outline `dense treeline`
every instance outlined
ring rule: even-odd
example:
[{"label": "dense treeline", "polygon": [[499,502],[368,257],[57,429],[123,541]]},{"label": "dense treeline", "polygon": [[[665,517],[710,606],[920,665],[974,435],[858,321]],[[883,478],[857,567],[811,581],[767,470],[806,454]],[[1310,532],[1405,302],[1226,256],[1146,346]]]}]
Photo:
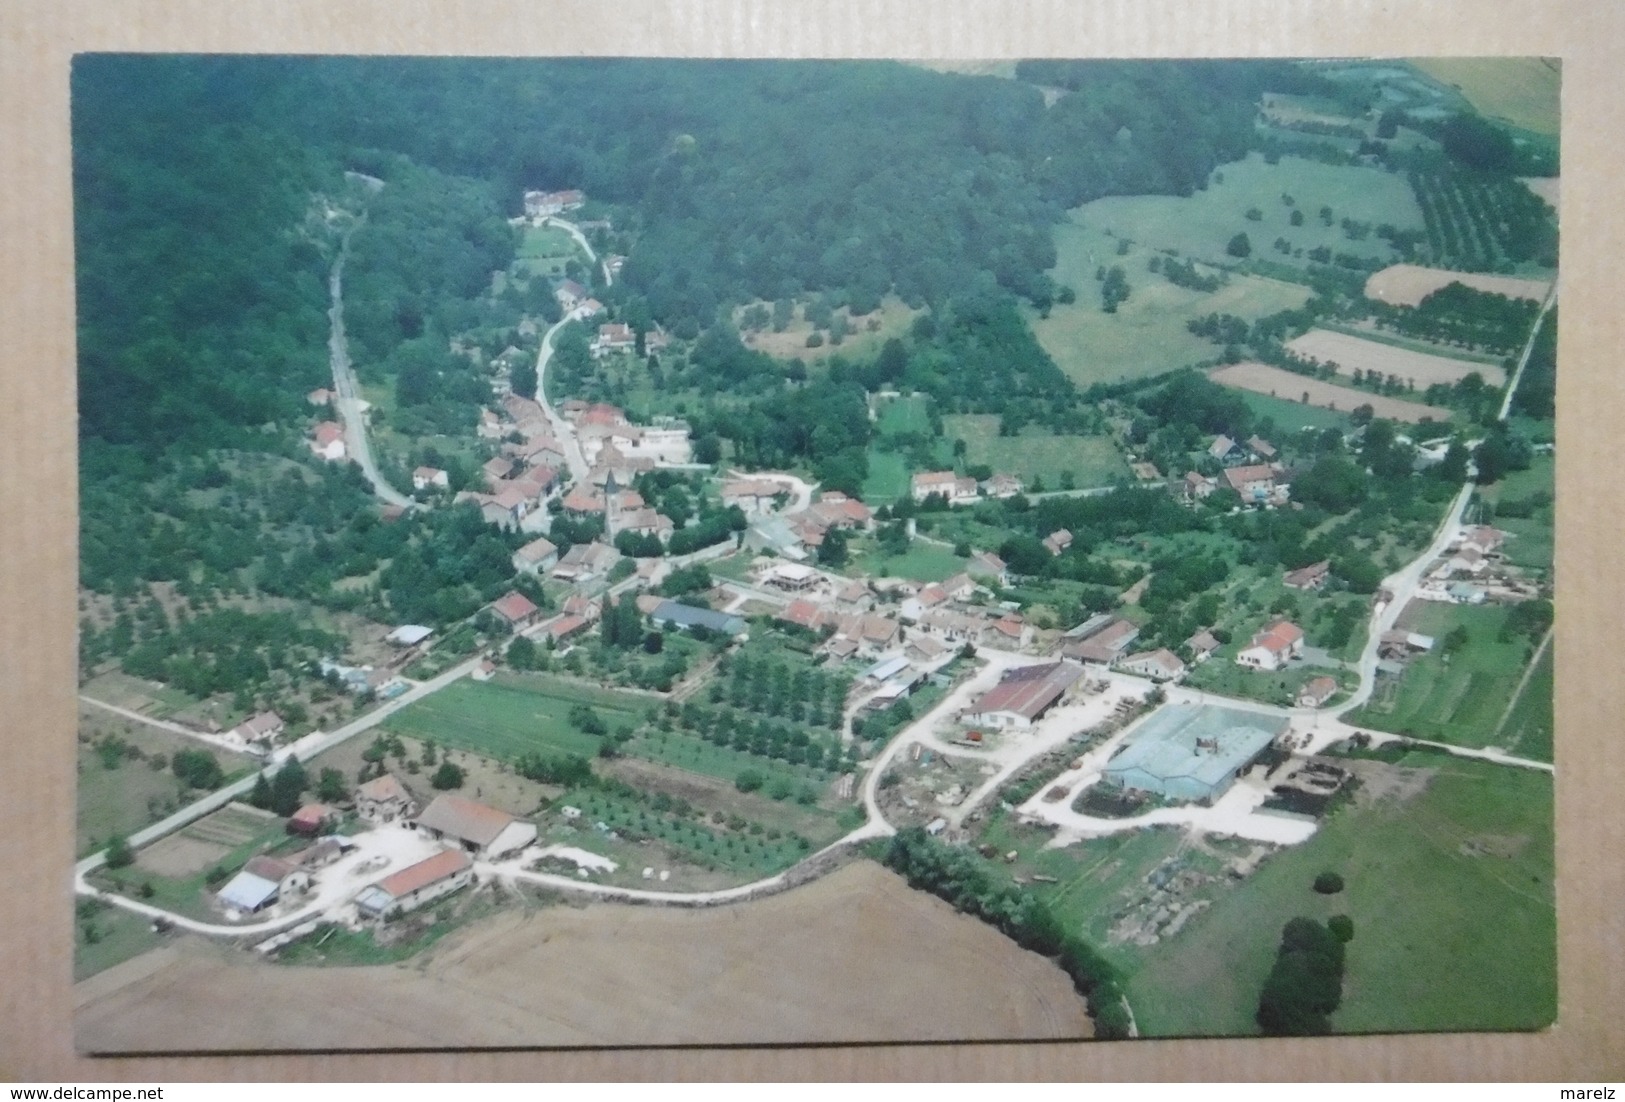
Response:
[{"label": "dense treeline", "polygon": [[1396,306],[1378,302],[1371,303],[1372,312],[1380,323],[1408,336],[1503,354],[1521,350],[1539,310],[1539,303],[1533,300],[1480,291],[1459,283],[1452,283],[1424,297],[1415,307]]},{"label": "dense treeline", "polygon": [[334,242],[324,224],[307,224],[311,193],[343,184],[323,154],[283,127],[254,128],[266,108],[240,85],[221,86],[216,66],[202,59],[153,56],[80,57],[73,70],[73,129],[80,433],[88,451],[103,443],[130,444],[151,456],[172,446],[224,445],[234,428],[282,419],[296,412],[302,393],[326,379],[326,257]]},{"label": "dense treeline", "polygon": [[974,853],[938,842],[917,826],[895,834],[884,851],[883,862],[904,877],[913,888],[929,892],[992,925],[1025,949],[1056,959],[1088,1003],[1097,1039],[1121,1039],[1130,1036],[1130,1018],[1115,969],[1086,941],[1068,932],[1045,904],[1034,895],[1009,884],[997,884]]}]

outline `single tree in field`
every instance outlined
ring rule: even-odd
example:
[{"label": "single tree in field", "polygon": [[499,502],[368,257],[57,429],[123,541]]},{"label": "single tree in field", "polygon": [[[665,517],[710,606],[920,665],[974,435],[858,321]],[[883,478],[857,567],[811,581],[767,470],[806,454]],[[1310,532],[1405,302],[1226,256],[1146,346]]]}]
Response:
[{"label": "single tree in field", "polygon": [[1238,258],[1245,258],[1250,256],[1252,249],[1248,235],[1244,232],[1240,232],[1230,239],[1226,247],[1227,255]]},{"label": "single tree in field", "polygon": [[465,773],[462,768],[448,760],[443,762],[432,776],[430,782],[433,788],[442,791],[461,788],[465,780]]}]

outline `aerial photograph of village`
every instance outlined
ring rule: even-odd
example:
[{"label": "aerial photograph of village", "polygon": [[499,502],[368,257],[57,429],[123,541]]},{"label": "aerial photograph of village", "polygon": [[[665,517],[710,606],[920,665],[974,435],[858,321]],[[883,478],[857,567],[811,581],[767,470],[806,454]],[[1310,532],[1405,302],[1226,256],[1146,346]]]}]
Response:
[{"label": "aerial photograph of village", "polygon": [[80,469],[79,654],[73,980],[77,1048],[92,1053],[1088,1039],[1541,1030],[1557,1019],[1553,811],[1553,580],[1560,64],[1543,58],[909,62],[435,58],[84,54],[73,63],[72,104]]}]

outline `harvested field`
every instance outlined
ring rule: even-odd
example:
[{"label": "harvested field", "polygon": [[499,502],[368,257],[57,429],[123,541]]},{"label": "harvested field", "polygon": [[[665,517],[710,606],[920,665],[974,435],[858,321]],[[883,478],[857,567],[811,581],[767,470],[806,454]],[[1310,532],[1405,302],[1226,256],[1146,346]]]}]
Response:
[{"label": "harvested field", "polygon": [[123,1052],[567,1045],[831,1042],[1084,1037],[1092,1033],[1083,1002],[1059,968],[869,862],[860,862],[795,891],[745,904],[702,910],[593,905],[510,912],[450,935],[424,956],[402,965],[335,968],[280,966],[190,941],[154,969],[140,958],[94,978],[76,990],[76,1041],[84,1052]]},{"label": "harvested field", "polygon": [[1542,301],[1550,288],[1550,281],[1480,273],[1465,273],[1445,269],[1399,264],[1377,271],[1368,278],[1364,290],[1366,298],[1394,305],[1416,306],[1430,293],[1455,282],[1480,291]]},{"label": "harvested field", "polygon": [[1449,420],[1451,410],[1373,394],[1295,374],[1280,368],[1253,362],[1245,362],[1212,370],[1208,374],[1213,381],[1240,389],[1290,399],[1307,396],[1304,404],[1342,411],[1351,411],[1362,405],[1370,405],[1375,416],[1403,422],[1417,422],[1427,418],[1437,421]]},{"label": "harvested field", "polygon": [[1324,329],[1314,329],[1286,344],[1287,350],[1299,356],[1325,363],[1334,363],[1339,375],[1351,375],[1356,371],[1396,376],[1422,390],[1436,383],[1453,384],[1475,372],[1494,388],[1501,388],[1507,379],[1502,367],[1413,350]]}]

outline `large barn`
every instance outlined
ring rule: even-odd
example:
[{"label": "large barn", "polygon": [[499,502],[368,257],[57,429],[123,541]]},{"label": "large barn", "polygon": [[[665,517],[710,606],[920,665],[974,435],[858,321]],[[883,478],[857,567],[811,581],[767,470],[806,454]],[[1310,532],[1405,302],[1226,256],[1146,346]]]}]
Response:
[{"label": "large barn", "polygon": [[961,716],[965,722],[995,727],[1027,727],[1040,718],[1064,696],[1084,675],[1083,667],[1070,662],[1058,661],[1010,669],[1004,674],[998,684],[984,694]]},{"label": "large barn", "polygon": [[1230,786],[1290,724],[1286,717],[1235,708],[1176,703],[1162,708],[1131,734],[1103,771],[1103,782],[1119,788],[1147,792],[1173,799],[1211,804],[1226,792]]}]

